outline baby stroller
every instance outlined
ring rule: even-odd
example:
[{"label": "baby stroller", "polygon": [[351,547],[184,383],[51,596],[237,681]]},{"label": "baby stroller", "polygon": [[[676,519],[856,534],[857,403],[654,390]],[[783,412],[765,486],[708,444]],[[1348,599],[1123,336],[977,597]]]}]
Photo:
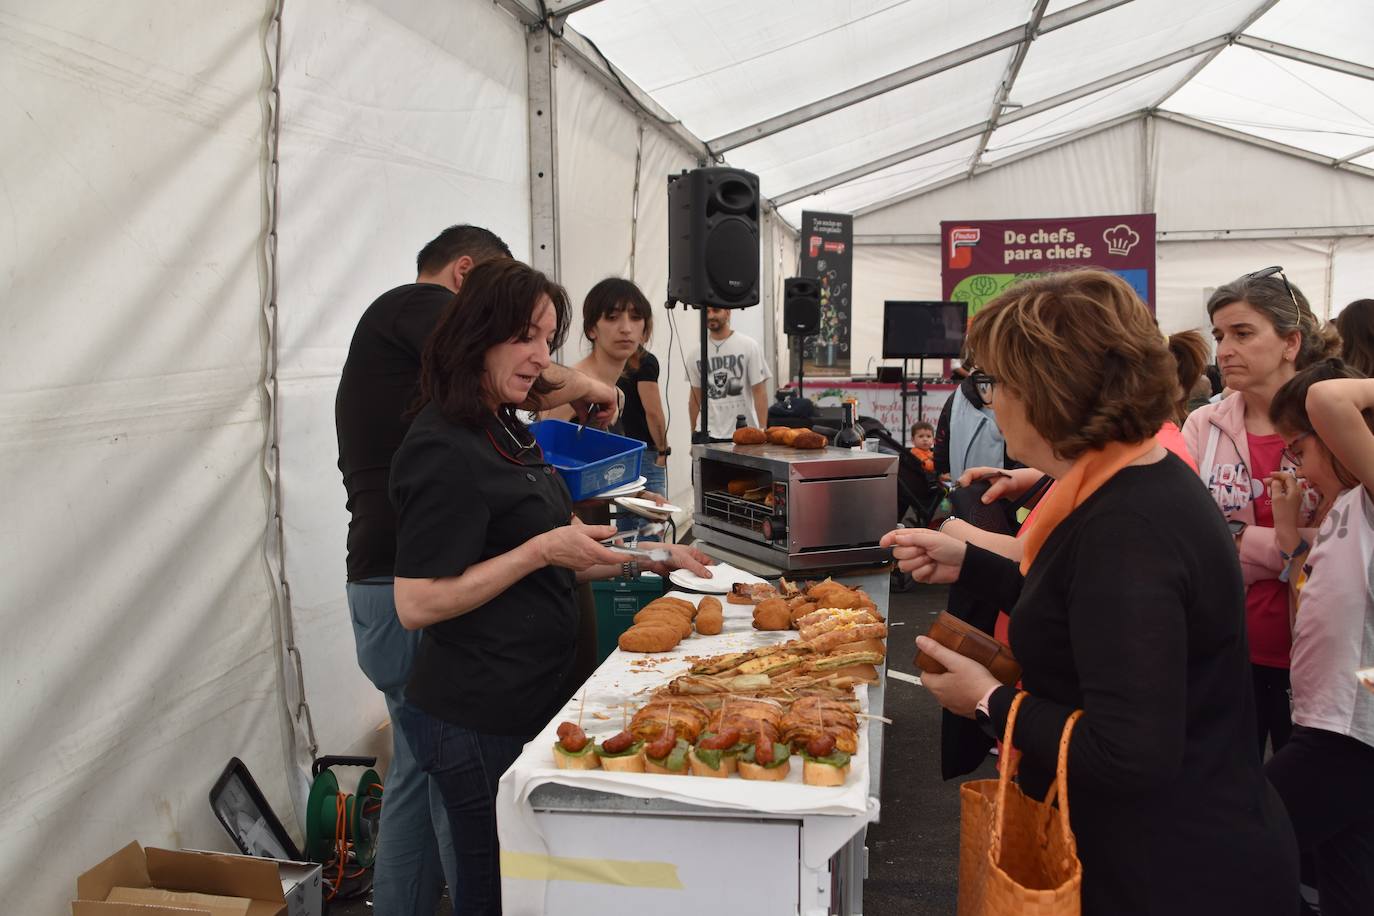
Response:
[{"label": "baby stroller", "polygon": [[877,437],[882,446],[882,451],[897,454],[898,521],[909,527],[929,527],[935,519],[948,492],[935,475],[926,471],[919,460],[906,449],[883,427],[874,421],[872,428],[865,424],[865,435]]}]

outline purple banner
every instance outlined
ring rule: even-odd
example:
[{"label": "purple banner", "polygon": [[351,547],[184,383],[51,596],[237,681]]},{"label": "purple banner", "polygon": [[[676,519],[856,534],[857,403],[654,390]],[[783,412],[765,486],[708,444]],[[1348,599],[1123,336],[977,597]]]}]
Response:
[{"label": "purple banner", "polygon": [[1155,304],[1155,214],[1138,214],[1098,217],[1015,220],[941,221],[943,298],[968,303],[970,316],[1016,281],[1063,269],[1095,267],[1113,271],[1127,281],[1154,312]]}]

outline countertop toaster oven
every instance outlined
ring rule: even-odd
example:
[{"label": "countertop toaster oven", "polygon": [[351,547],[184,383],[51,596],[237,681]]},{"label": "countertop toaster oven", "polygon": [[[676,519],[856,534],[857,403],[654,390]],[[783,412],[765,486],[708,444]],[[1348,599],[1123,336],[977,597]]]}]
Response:
[{"label": "countertop toaster oven", "polygon": [[873,564],[890,558],[888,551],[878,546],[880,537],[895,526],[897,506],[896,472],[897,455],[833,448],[802,450],[780,445],[742,445],[717,443],[692,446],[696,537],[787,572]]}]

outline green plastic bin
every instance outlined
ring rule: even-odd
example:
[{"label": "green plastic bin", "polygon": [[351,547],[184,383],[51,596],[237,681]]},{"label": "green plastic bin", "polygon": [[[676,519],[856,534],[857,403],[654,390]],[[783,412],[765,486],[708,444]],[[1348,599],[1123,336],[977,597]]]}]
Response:
[{"label": "green plastic bin", "polygon": [[663,595],[666,591],[664,579],[656,575],[647,573],[636,579],[630,580],[618,578],[593,582],[592,587],[596,608],[597,632],[597,664],[599,665],[617,648],[619,636],[632,625],[634,615],[653,600]]}]

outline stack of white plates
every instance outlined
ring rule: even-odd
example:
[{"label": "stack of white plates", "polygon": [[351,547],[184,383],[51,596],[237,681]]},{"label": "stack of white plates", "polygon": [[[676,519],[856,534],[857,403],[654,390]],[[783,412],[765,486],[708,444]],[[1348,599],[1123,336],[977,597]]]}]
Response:
[{"label": "stack of white plates", "polygon": [[607,499],[624,496],[629,496],[643,491],[648,478],[640,476],[634,481],[591,494],[586,498]]},{"label": "stack of white plates", "polygon": [[665,519],[680,511],[679,507],[666,503],[661,504],[652,500],[630,496],[615,497],[614,503],[628,511],[646,518],[658,520]]}]

